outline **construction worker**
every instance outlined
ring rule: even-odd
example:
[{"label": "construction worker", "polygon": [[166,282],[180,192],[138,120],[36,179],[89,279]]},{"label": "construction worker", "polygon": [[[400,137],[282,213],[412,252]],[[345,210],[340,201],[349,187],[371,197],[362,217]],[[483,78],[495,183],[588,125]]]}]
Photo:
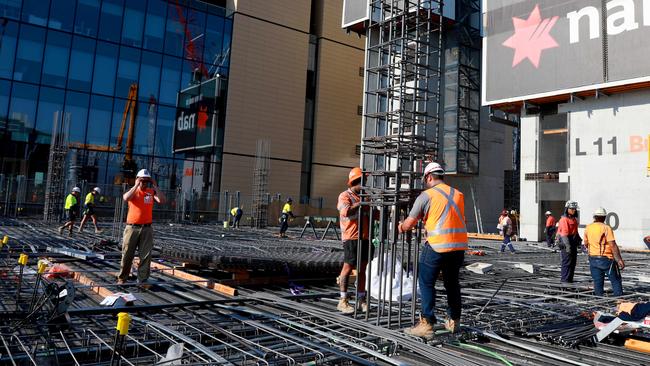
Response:
[{"label": "construction worker", "polygon": [[233,227],[235,228],[239,228],[240,226],[240,221],[243,215],[243,211],[242,207],[233,207],[230,212],[232,217],[233,217]]},{"label": "construction worker", "polygon": [[[344,263],[339,276],[340,298],[337,309],[343,313],[349,314],[354,312],[354,308],[349,304],[348,297],[348,279],[351,272],[357,265],[357,249],[359,242],[359,227],[358,216],[361,205],[361,199],[359,195],[361,192],[361,185],[362,171],[359,167],[355,167],[350,172],[348,176],[348,189],[340,194],[338,198],[337,206],[344,250]],[[368,307],[366,296],[366,268],[369,260],[373,255],[372,251],[369,254],[369,225],[368,221],[364,221],[365,225],[362,225],[360,270],[358,268],[358,293],[357,306],[360,306],[362,312],[366,312]],[[367,220],[369,213],[369,208],[364,206],[361,210],[362,217]]]},{"label": "construction worker", "polygon": [[594,293],[598,296],[603,296],[604,292],[604,281],[606,275],[608,277],[613,289],[614,296],[622,296],[623,292],[620,270],[624,269],[625,265],[615,240],[612,228],[608,225],[604,223],[607,215],[605,208],[599,208],[593,213],[594,222],[588,225],[584,232],[584,243],[587,248],[589,256],[590,270],[594,283]]},{"label": "construction worker", "polygon": [[95,187],[93,190],[86,195],[84,205],[85,205],[85,209],[83,214],[83,218],[80,224],[79,230],[77,231],[81,233],[85,224],[90,217],[95,228],[95,233],[101,233],[101,230],[98,228],[96,214],[94,210],[95,208],[95,196],[101,195],[101,190],[99,187]]},{"label": "construction worker", "polygon": [[128,203],[128,211],[125,230],[123,234],[121,268],[118,277],[117,283],[122,284],[126,282],[129,276],[136,249],[138,250],[139,257],[138,274],[138,281],[142,287],[146,288],[150,287],[146,283],[150,273],[151,253],[153,246],[152,212],[155,201],[160,204],[165,202],[165,197],[163,193],[159,188],[147,169],[142,169],[137,173],[135,185],[130,190],[123,194],[123,200]]},{"label": "construction worker", "polygon": [[561,282],[565,283],[569,283],[573,282],[575,268],[577,261],[577,254],[578,248],[581,244],[581,239],[578,233],[578,202],[569,200],[565,203],[565,211],[558,224],[558,230],[557,234],[559,237],[558,246],[560,250],[561,260]]},{"label": "construction worker", "polygon": [[423,179],[428,189],[421,193],[416,200],[408,218],[398,226],[399,232],[407,232],[416,226],[419,219],[423,219],[427,235],[427,241],[428,245],[424,245],[419,258],[419,283],[422,303],[421,318],[417,325],[406,330],[406,334],[428,338],[433,335],[433,326],[437,320],[434,314],[435,304],[435,284],[440,272],[442,272],[444,286],[446,290],[448,306],[447,313],[448,318],[445,323],[445,328],[452,332],[456,332],[460,326],[461,308],[461,291],[459,281],[459,272],[464,260],[464,254],[468,247],[468,240],[465,219],[464,194],[444,183],[444,170],[438,163],[432,162],[425,167]]},{"label": "construction worker", "polygon": [[74,187],[71,192],[66,198],[64,208],[67,220],[63,226],[59,227],[59,234],[63,234],[63,231],[67,228],[69,228],[69,236],[72,236],[73,232],[74,224],[79,213],[79,205],[78,198],[82,190],[78,187]]},{"label": "construction worker", "polygon": [[515,250],[511,242],[511,238],[513,231],[513,223],[509,215],[507,210],[503,210],[499,219],[499,224],[501,227],[501,234],[503,235],[503,239],[500,251],[500,253],[504,253],[507,245],[512,255],[515,251]]},{"label": "construction worker", "polygon": [[289,217],[294,218],[296,218],[295,217],[292,211],[292,198],[290,197],[288,198],[287,198],[282,211],[280,219],[281,226],[280,231],[280,237],[284,238],[288,237],[285,234],[288,228]]},{"label": "construction worker", "polygon": [[548,247],[552,247],[554,244],[554,239],[556,231],[556,220],[553,216],[551,211],[546,211],[545,215],[546,219],[545,229],[547,245]]}]

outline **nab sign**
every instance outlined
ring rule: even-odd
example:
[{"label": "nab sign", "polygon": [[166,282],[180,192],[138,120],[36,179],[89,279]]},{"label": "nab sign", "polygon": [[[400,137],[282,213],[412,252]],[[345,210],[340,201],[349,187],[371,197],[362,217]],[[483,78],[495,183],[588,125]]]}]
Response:
[{"label": "nab sign", "polygon": [[650,81],[650,41],[650,0],[608,0],[604,1],[582,0],[483,0],[484,17],[483,70],[483,105],[489,105],[513,102],[556,95]]},{"label": "nab sign", "polygon": [[215,139],[217,124],[217,101],[219,90],[219,78],[214,78],[192,86],[183,90],[179,93],[178,98],[173,141],[173,149],[174,153],[194,150],[198,150],[215,146]]}]

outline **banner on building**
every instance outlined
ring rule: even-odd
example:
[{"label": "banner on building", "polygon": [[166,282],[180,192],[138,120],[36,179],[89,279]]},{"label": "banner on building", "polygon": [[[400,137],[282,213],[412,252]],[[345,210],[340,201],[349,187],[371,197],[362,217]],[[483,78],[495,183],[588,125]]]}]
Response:
[{"label": "banner on building", "polygon": [[650,0],[610,0],[605,2],[589,0],[483,0],[484,21],[483,60],[483,105],[507,103],[556,95],[650,81],[650,64],[647,60],[650,52]]},{"label": "banner on building", "polygon": [[196,150],[213,147],[216,143],[217,117],[218,112],[216,106],[219,89],[219,78],[214,78],[182,90],[178,95],[178,98],[175,122],[173,142],[173,149],[174,153]]}]

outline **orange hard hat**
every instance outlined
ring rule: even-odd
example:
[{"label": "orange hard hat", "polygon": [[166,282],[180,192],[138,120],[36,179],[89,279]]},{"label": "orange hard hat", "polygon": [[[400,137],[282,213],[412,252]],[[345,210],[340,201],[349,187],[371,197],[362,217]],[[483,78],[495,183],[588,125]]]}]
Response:
[{"label": "orange hard hat", "polygon": [[350,186],[352,182],[362,177],[363,174],[361,168],[357,167],[356,167],[352,169],[351,170],[348,177],[348,185]]}]

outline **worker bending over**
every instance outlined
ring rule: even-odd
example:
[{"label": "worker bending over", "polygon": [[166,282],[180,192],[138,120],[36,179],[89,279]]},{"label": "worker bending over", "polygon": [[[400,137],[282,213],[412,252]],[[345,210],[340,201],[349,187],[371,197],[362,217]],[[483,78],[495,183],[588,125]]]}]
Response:
[{"label": "worker bending over", "polygon": [[287,199],[282,211],[280,219],[281,226],[280,229],[280,237],[285,238],[287,237],[286,232],[288,228],[289,217],[294,218],[296,218],[295,217],[292,211],[292,199],[291,197],[287,198]]},{"label": "worker bending over", "polygon": [[369,207],[362,207],[360,197],[362,172],[360,168],[356,167],[350,171],[348,178],[348,189],[339,195],[337,206],[344,249],[344,263],[339,278],[340,294],[340,298],[337,309],[343,313],[349,314],[354,312],[354,308],[349,304],[348,297],[348,279],[351,272],[357,265],[357,253],[359,241],[359,212],[361,206],[362,221],[361,251],[360,266],[357,270],[358,276],[358,293],[357,306],[360,306],[362,312],[366,312],[368,307],[366,296],[366,268],[369,260],[373,255],[372,251],[375,248],[369,249]]},{"label": "worker bending over", "polygon": [[553,216],[551,212],[552,211],[546,211],[545,215],[546,219],[545,230],[547,245],[548,247],[552,247],[554,244],[554,239],[556,231],[556,220]]},{"label": "worker bending over", "polygon": [[165,199],[164,195],[157,185],[156,181],[152,179],[151,175],[147,169],[142,169],[137,173],[135,185],[130,190],[123,194],[123,200],[128,203],[127,223],[123,234],[121,267],[118,277],[117,283],[122,284],[127,281],[130,273],[136,249],[138,250],[139,259],[138,272],[138,283],[145,288],[150,287],[146,282],[149,277],[150,272],[151,254],[153,247],[153,239],[152,214],[154,203],[163,204]]},{"label": "worker bending over", "polygon": [[239,228],[240,226],[240,222],[243,215],[243,211],[242,207],[235,207],[231,209],[231,216],[233,216],[233,227],[235,228]]},{"label": "worker bending over", "polygon": [[90,217],[95,228],[95,233],[100,233],[101,231],[97,225],[97,220],[95,210],[94,212],[95,206],[95,198],[101,194],[101,190],[99,187],[95,187],[93,190],[86,195],[84,204],[85,206],[83,217],[78,230],[81,233],[85,224]]},{"label": "worker bending over", "polygon": [[67,219],[67,220],[63,226],[59,227],[59,234],[63,234],[63,232],[67,227],[69,230],[69,236],[72,236],[73,232],[74,224],[79,214],[79,205],[78,198],[82,190],[78,187],[74,187],[71,193],[66,197],[64,209]]},{"label": "worker bending over", "polygon": [[444,183],[444,169],[437,163],[431,163],[426,166],[423,178],[428,189],[420,194],[416,200],[408,218],[398,226],[399,232],[406,232],[415,227],[419,219],[423,220],[427,235],[427,241],[428,245],[424,245],[419,258],[419,277],[418,282],[420,287],[422,308],[420,321],[415,327],[407,329],[406,333],[411,335],[428,338],[433,336],[433,325],[436,321],[435,312],[435,284],[440,272],[442,272],[444,286],[446,290],[448,306],[447,312],[448,318],[445,323],[445,328],[452,332],[456,332],[460,326],[461,308],[461,292],[459,280],[459,272],[464,260],[464,254],[468,247],[468,239],[465,221],[465,213],[464,194]]},{"label": "worker bending over", "polygon": [[589,255],[590,270],[594,283],[594,293],[598,296],[603,296],[604,292],[604,280],[606,275],[608,277],[613,289],[614,296],[622,296],[623,292],[622,285],[622,280],[620,270],[624,269],[625,265],[615,240],[613,231],[611,227],[604,223],[607,215],[605,208],[598,208],[593,214],[594,222],[588,225],[584,232],[584,243],[587,248]]},{"label": "worker bending over", "polygon": [[578,203],[570,200],[566,202],[564,213],[559,222],[557,235],[559,236],[558,245],[560,250],[561,262],[561,282],[568,283],[573,282],[577,258],[577,254],[578,248],[581,244],[581,239],[578,233]]}]

